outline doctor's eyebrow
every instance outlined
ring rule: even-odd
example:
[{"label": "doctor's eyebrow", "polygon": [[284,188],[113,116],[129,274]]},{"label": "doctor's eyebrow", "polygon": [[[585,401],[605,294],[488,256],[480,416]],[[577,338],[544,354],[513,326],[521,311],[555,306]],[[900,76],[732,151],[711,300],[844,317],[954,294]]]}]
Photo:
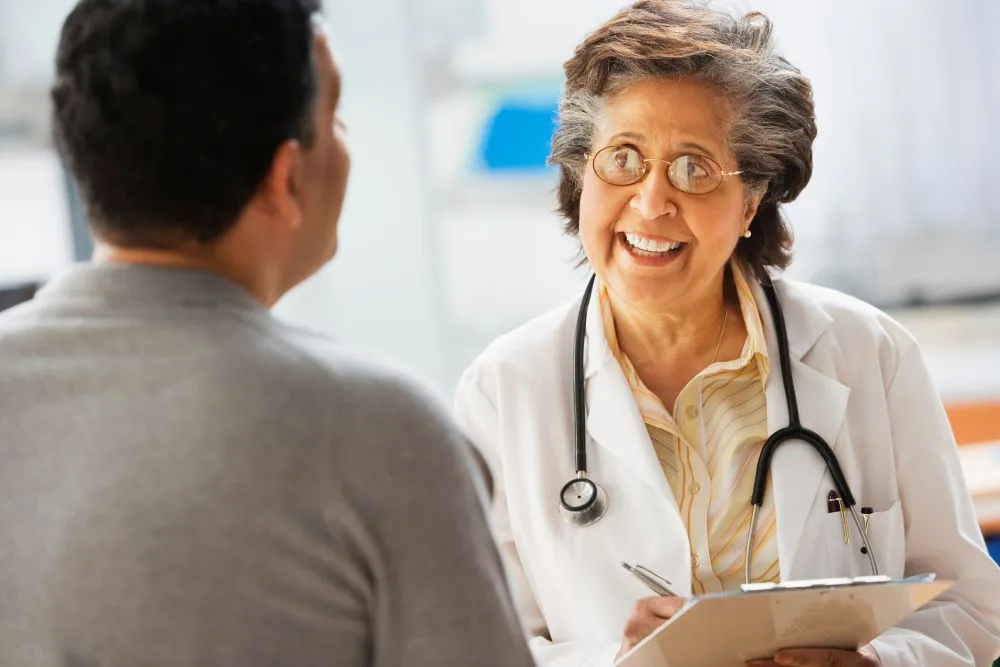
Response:
[{"label": "doctor's eyebrow", "polygon": [[[677,149],[688,151],[694,151],[695,153],[714,158],[716,152],[709,149],[703,145],[695,142],[687,141],[683,141],[677,145]],[[646,142],[647,138],[641,133],[630,131],[624,131],[615,134],[607,140],[608,145],[612,145],[620,139],[624,139],[641,143]]]},{"label": "doctor's eyebrow", "polygon": [[617,133],[607,140],[610,145],[619,139],[628,139],[634,141],[642,142],[646,141],[646,137],[640,133],[628,131]]}]

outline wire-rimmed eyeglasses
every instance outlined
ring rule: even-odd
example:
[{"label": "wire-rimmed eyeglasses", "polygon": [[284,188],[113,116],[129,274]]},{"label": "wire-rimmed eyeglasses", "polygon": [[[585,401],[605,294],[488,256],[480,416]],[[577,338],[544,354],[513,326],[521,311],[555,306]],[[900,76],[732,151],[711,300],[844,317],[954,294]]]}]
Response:
[{"label": "wire-rimmed eyeglasses", "polygon": [[592,166],[595,173],[602,181],[618,186],[628,186],[642,181],[650,170],[650,163],[663,161],[667,166],[667,177],[673,186],[683,192],[691,194],[705,194],[714,190],[720,185],[724,177],[739,175],[742,171],[725,171],[712,159],[702,155],[683,155],[669,161],[655,158],[644,158],[637,148],[627,145],[611,145],[603,148],[593,155],[587,154],[585,158],[592,161]]}]

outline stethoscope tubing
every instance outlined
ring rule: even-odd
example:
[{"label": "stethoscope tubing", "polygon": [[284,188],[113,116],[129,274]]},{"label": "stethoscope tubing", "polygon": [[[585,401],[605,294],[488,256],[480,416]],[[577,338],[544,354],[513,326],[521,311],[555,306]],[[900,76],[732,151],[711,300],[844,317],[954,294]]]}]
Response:
[{"label": "stethoscope tubing", "polygon": [[[878,575],[879,571],[876,558],[856,507],[856,501],[833,449],[821,436],[801,425],[792,373],[787,331],[782,309],[773,283],[767,279],[761,285],[770,305],[779,351],[780,372],[787,404],[789,424],[771,434],[762,447],[757,464],[751,498],[751,518],[745,548],[745,581],[750,584],[753,541],[757,517],[765,495],[772,458],[780,445],[793,440],[800,440],[811,446],[822,458],[846,511],[850,513],[861,537],[873,575]],[[576,476],[560,489],[560,510],[568,523],[580,527],[592,524],[604,515],[607,505],[607,495],[604,489],[590,478],[587,470],[584,360],[587,313],[597,275],[592,275],[587,284],[578,313],[574,335],[573,376],[573,397]],[[592,489],[591,501],[577,508],[565,500],[565,495],[573,486],[582,482]]]}]

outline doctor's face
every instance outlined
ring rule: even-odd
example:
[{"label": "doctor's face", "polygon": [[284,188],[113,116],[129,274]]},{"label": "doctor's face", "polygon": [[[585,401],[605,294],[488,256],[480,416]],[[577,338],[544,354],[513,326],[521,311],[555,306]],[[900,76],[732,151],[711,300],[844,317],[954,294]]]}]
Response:
[{"label": "doctor's face", "polygon": [[[730,107],[726,99],[714,89],[694,81],[653,79],[638,81],[605,102],[604,112],[596,130],[591,155],[584,169],[580,207],[580,239],[589,262],[602,281],[619,300],[650,311],[698,299],[720,286],[725,266],[756,211],[757,198],[748,197],[738,176],[720,174],[739,170],[727,146]],[[643,174],[642,180],[627,185],[611,184],[632,180],[638,172]],[[715,188],[697,195],[685,190],[703,190],[719,182]]]}]

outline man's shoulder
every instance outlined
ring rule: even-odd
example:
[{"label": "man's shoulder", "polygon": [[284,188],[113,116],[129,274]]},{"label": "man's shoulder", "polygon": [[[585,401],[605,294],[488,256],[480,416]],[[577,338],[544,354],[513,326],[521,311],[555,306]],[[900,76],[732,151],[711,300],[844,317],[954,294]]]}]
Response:
[{"label": "man's shoulder", "polygon": [[292,366],[309,375],[317,382],[329,385],[332,391],[343,394],[343,398],[359,405],[369,403],[374,409],[391,411],[413,406],[431,408],[440,401],[416,375],[373,351],[346,345],[324,335],[288,326],[282,326],[273,334],[285,348]]},{"label": "man's shoulder", "polygon": [[311,364],[323,383],[328,383],[329,391],[319,391],[317,407],[327,417],[332,416],[332,438],[339,443],[341,461],[363,477],[366,471],[378,470],[405,486],[405,478],[452,480],[456,474],[471,475],[484,482],[487,496],[491,493],[491,481],[485,466],[471,447],[447,408],[444,397],[435,392],[428,383],[413,372],[371,351],[347,347],[321,335],[298,329],[287,328],[283,340],[302,354],[303,362]]},{"label": "man's shoulder", "polygon": [[435,393],[427,382],[408,369],[392,362],[375,352],[341,344],[323,335],[285,326],[276,335],[290,360],[286,373],[290,382],[308,387],[313,407],[320,415],[329,418],[335,433],[344,437],[363,436],[368,440],[367,449],[380,449],[380,443],[396,447],[402,442],[430,441],[435,442],[452,439],[456,433],[442,397]]}]

